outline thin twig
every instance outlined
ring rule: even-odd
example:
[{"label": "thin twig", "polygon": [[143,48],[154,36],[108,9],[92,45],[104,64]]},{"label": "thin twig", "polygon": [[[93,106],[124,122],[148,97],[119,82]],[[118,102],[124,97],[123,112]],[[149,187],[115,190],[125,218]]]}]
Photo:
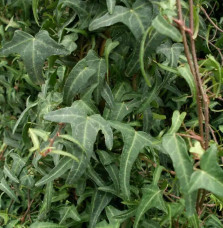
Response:
[{"label": "thin twig", "polygon": [[[221,65],[223,65],[223,54],[221,53],[221,49],[219,48],[210,41],[208,39],[208,43],[217,50],[221,58]],[[198,34],[199,37],[205,40],[206,40],[204,37]]]},{"label": "thin twig", "polygon": [[198,62],[196,52],[195,41],[193,37],[194,27],[193,7],[193,0],[189,0],[190,19],[190,25],[191,33],[189,34],[191,45],[192,59],[193,57],[194,66],[197,80],[199,89],[202,96],[204,108],[205,126],[205,139],[204,148],[206,151],[209,146],[209,105],[209,101],[206,93],[203,87],[202,82],[200,75]]},{"label": "thin twig", "polygon": [[212,25],[219,31],[223,33],[223,30],[217,26],[209,16],[205,9],[201,6],[200,7],[200,8],[207,18]]},{"label": "thin twig", "polygon": [[46,155],[51,152],[54,142],[59,135],[60,135],[60,131],[61,131],[64,125],[63,123],[59,123],[59,128],[57,132],[54,136],[55,137],[50,138],[49,141],[50,142],[48,147],[50,148],[46,150],[47,151],[43,153],[42,156],[44,157],[48,156]]},{"label": "thin twig", "polygon": [[209,124],[209,128],[213,138],[216,144],[218,144],[218,142],[215,135],[214,131],[210,125]]},{"label": "thin twig", "polygon": [[[190,56],[190,52],[187,41],[185,29],[185,25],[183,19],[182,9],[180,0],[177,0],[178,18],[178,25],[183,38],[183,42],[185,54],[190,68],[191,72],[194,77],[195,84],[197,92],[196,91],[197,108],[199,124],[199,132],[202,139],[204,138],[203,121],[203,115],[201,101],[200,91],[196,77],[194,66]],[[204,146],[203,143],[203,139],[202,142],[202,146]]]}]

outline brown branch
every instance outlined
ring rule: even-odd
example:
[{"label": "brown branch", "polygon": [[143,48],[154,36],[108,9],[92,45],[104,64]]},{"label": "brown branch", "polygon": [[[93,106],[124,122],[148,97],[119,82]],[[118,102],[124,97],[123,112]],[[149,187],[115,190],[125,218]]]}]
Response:
[{"label": "brown branch", "polygon": [[192,56],[194,64],[195,72],[198,84],[199,89],[202,96],[204,108],[205,132],[205,139],[204,148],[206,151],[209,146],[209,100],[207,95],[203,87],[202,82],[200,75],[198,62],[197,58],[196,51],[195,41],[192,34],[193,34],[194,30],[194,26],[193,7],[193,0],[189,0],[190,19],[190,28],[192,32],[192,33],[189,34],[191,44],[191,48]]},{"label": "brown branch", "polygon": [[215,135],[214,131],[210,125],[209,124],[209,128],[213,138],[216,144],[218,144],[218,142]]},{"label": "brown branch", "polygon": [[201,136],[194,134],[195,135],[191,135],[179,133],[177,134],[183,137],[186,137],[191,138],[200,142],[201,144],[203,140],[201,137]]},{"label": "brown branch", "polygon": [[209,16],[205,9],[201,6],[200,7],[200,8],[205,15],[206,17],[213,26],[219,31],[223,33],[223,30],[217,26]]},{"label": "brown branch", "polygon": [[31,206],[34,201],[34,197],[31,202],[30,199],[30,190],[28,190],[28,204],[26,212],[24,214],[20,220],[22,224],[23,223],[25,222],[26,217],[30,211]]},{"label": "brown branch", "polygon": [[[190,68],[192,74],[194,78],[196,89],[197,93],[196,91],[197,108],[199,125],[199,132],[202,139],[201,145],[204,147],[203,138],[204,138],[203,121],[203,115],[201,101],[200,89],[199,88],[193,63],[190,56],[190,52],[186,36],[185,27],[186,27],[184,23],[183,18],[182,9],[180,0],[177,0],[178,18],[178,25],[183,38],[183,42],[185,54]],[[193,35],[192,30],[190,32],[191,34],[191,38]],[[188,30],[187,28],[187,32],[189,33]]]}]

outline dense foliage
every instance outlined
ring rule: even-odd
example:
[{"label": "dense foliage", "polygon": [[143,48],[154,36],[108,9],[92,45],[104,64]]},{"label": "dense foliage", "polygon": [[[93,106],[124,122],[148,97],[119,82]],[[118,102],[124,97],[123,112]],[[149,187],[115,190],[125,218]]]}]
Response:
[{"label": "dense foliage", "polygon": [[222,19],[221,14],[223,5],[221,1],[138,0],[0,0],[0,132],[0,227],[56,227],[122,228],[177,227],[223,227],[223,196],[222,143],[223,125],[222,102],[222,69],[223,57],[221,53],[223,46]]}]

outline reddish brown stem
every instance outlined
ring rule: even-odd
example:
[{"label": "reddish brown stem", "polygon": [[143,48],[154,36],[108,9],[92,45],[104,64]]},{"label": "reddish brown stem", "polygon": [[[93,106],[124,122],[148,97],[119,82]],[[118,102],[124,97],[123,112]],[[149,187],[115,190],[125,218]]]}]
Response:
[{"label": "reddish brown stem", "polygon": [[[178,17],[178,21],[181,23],[178,23],[179,28],[183,38],[183,42],[185,54],[190,68],[192,74],[194,78],[196,88],[197,92],[196,94],[197,106],[198,117],[199,125],[199,132],[202,139],[201,143],[202,145],[202,147],[204,147],[203,138],[204,138],[203,123],[203,115],[201,101],[200,89],[199,88],[193,63],[190,56],[190,52],[186,36],[185,28],[182,11],[181,4],[180,0],[177,0]],[[191,33],[192,29],[190,32],[191,36],[192,36],[193,33]]]},{"label": "reddish brown stem", "polygon": [[[203,87],[202,82],[200,75],[198,62],[197,58],[196,51],[195,41],[193,37],[194,26],[193,9],[193,0],[189,0],[190,18],[190,28],[193,34],[189,34],[191,44],[191,48],[192,56],[194,64],[196,78],[200,92],[201,96],[202,96],[204,108],[205,132],[205,140],[204,147],[206,151],[209,146],[209,100],[207,95]],[[203,120],[203,117],[202,118]]]},{"label": "reddish brown stem", "polygon": [[42,154],[43,157],[47,156],[47,154],[51,152],[52,149],[51,149],[53,146],[54,142],[56,139],[60,134],[60,132],[64,125],[65,124],[61,123],[59,124],[59,128],[57,132],[53,138],[49,139],[49,143],[50,142],[48,147],[50,148],[48,149],[47,149],[45,153]]},{"label": "reddish brown stem", "polygon": [[204,8],[201,6],[200,8],[205,15],[209,21],[218,31],[223,32],[223,30],[218,27],[209,16]]}]

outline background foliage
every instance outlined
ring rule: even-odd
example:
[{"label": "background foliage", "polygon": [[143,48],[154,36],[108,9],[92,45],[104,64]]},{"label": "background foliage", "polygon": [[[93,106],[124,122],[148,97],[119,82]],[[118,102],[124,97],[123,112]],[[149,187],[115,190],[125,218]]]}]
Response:
[{"label": "background foliage", "polygon": [[[197,113],[197,96],[199,92],[188,62],[188,57],[185,53],[181,27],[178,18],[176,0],[153,1],[147,0],[31,0],[0,0],[0,39],[1,43],[0,56],[0,167],[0,222],[2,227],[59,227],[121,228],[176,227],[222,227],[223,188],[222,151],[223,116],[222,111],[222,53],[223,43],[221,10],[223,6],[221,1],[212,0],[208,1],[198,0],[193,3],[194,30],[190,35],[196,42],[196,49],[202,88],[209,99],[205,104],[210,111],[209,122]],[[186,32],[189,25],[189,2],[181,1]],[[205,131],[208,141],[205,145],[199,127],[199,117],[209,132]]]}]

